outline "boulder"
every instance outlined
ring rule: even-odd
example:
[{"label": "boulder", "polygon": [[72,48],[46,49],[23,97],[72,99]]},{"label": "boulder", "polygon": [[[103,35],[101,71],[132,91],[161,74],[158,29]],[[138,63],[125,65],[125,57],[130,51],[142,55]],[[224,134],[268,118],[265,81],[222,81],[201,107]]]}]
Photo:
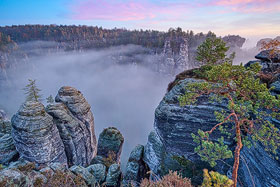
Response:
[{"label": "boulder", "polygon": [[48,114],[45,111],[43,104],[33,101],[27,101],[22,105],[18,111],[12,118],[12,135],[17,150],[22,158],[28,161],[37,163],[38,164],[48,164],[56,162],[67,164],[67,160],[64,149],[64,146],[59,134],[58,130],[56,126],[53,122],[53,118]]},{"label": "boulder", "polygon": [[100,135],[98,141],[97,155],[100,156],[104,157],[102,158],[107,158],[111,157],[112,161],[118,163],[120,163],[120,157],[124,140],[124,138],[118,129],[114,127],[111,127],[104,129]]},{"label": "boulder", "polygon": [[101,184],[105,181],[106,175],[106,166],[102,164],[93,164],[95,165],[91,165],[87,167],[87,169],[95,178],[97,183]]},{"label": "boulder", "polygon": [[[66,146],[66,150],[69,160],[70,164],[79,164],[85,166],[89,165],[91,160],[96,154],[96,138],[94,130],[94,120],[90,105],[88,103],[80,91],[72,87],[65,86],[59,89],[57,96],[55,98],[56,102],[64,104],[66,106],[64,110],[62,105],[55,105],[53,108],[49,107],[48,112],[50,112],[54,117],[56,125],[59,126],[60,132]],[[66,123],[64,125],[64,119]]]},{"label": "boulder", "polygon": [[81,166],[75,166],[77,165],[73,166],[70,169],[70,171],[76,174],[77,175],[78,175],[84,179],[88,185],[95,185],[96,183],[95,177],[85,168]]},{"label": "boulder", "polygon": [[120,165],[118,164],[113,164],[109,167],[108,172],[106,178],[106,186],[119,186],[121,181],[121,174]]}]

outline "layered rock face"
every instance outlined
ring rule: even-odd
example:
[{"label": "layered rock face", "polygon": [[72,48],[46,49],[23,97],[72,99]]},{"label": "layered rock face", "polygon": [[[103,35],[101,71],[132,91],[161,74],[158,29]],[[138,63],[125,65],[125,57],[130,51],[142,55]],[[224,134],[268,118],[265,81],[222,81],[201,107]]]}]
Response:
[{"label": "layered rock face", "polygon": [[[171,169],[167,164],[172,162],[172,155],[182,155],[186,158],[194,163],[198,162],[201,158],[196,154],[194,152],[195,144],[191,136],[191,133],[197,133],[198,128],[205,131],[211,129],[217,122],[215,118],[214,112],[223,109],[225,110],[227,102],[226,100],[220,103],[210,102],[208,97],[205,96],[199,97],[196,105],[179,106],[178,97],[185,92],[186,85],[192,82],[202,81],[194,79],[188,78],[181,81],[168,92],[160,103],[155,112],[155,121],[154,125],[155,131],[150,134],[147,145],[145,147],[144,160],[155,174],[159,174],[164,169]],[[242,149],[241,155],[239,174],[239,182],[244,186],[252,186],[252,179],[254,180],[255,186],[278,186],[280,181],[279,171],[280,163],[271,157],[266,153],[261,145],[255,147]],[[227,164],[219,163],[216,168],[220,173],[225,174],[230,173],[231,169],[227,165]],[[225,140],[225,143],[232,149],[235,143],[228,140]],[[220,136],[219,131],[212,133],[214,140]],[[229,160],[228,164],[231,164],[233,160]],[[249,165],[250,172],[248,169]]]},{"label": "layered rock face", "polygon": [[96,153],[96,139],[94,129],[94,120],[90,105],[88,103],[81,93],[81,92],[74,88],[65,86],[60,89],[55,99],[55,101],[59,103],[50,105],[47,108],[47,112],[53,116],[55,124],[58,126],[59,132],[64,144],[67,157],[69,165],[80,165],[85,166],[89,165],[92,159]]},{"label": "layered rock face", "polygon": [[92,151],[88,151],[90,146],[91,141],[89,141],[91,137],[86,137],[90,135],[85,124],[75,117],[72,114],[68,109],[63,103],[59,103],[55,104],[51,104],[47,106],[46,110],[53,118],[53,120],[57,127],[59,131],[60,136],[63,142],[69,166],[76,165],[86,166],[89,165],[89,161],[91,160],[93,155]]},{"label": "layered rock face", "polygon": [[67,159],[64,150],[64,146],[59,134],[58,130],[56,126],[53,122],[53,118],[46,112],[44,107],[41,103],[33,101],[27,101],[22,105],[18,111],[12,118],[12,135],[16,148],[19,153],[21,157],[29,161],[38,163],[39,164],[48,164],[56,162],[67,164]]},{"label": "layered rock face", "polygon": [[18,157],[18,153],[15,148],[11,134],[11,123],[8,119],[4,111],[0,110],[0,164],[6,164],[8,163],[17,157]]}]

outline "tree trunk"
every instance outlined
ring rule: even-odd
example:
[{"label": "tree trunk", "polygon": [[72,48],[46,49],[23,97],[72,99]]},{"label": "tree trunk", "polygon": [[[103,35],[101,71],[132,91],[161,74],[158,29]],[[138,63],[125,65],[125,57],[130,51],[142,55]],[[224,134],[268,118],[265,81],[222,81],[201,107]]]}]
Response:
[{"label": "tree trunk", "polygon": [[234,187],[238,186],[237,185],[238,170],[240,161],[240,152],[243,146],[241,136],[241,131],[239,122],[237,122],[236,125],[236,131],[237,145],[235,149],[234,160],[233,170],[232,175],[232,179],[234,183]]}]

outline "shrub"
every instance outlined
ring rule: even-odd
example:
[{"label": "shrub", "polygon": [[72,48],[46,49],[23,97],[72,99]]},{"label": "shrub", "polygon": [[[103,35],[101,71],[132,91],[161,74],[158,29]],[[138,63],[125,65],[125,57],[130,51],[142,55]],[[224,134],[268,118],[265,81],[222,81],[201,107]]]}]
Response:
[{"label": "shrub", "polygon": [[184,178],[181,176],[175,171],[176,172],[169,171],[169,174],[166,175],[161,178],[161,179],[154,181],[150,179],[145,179],[141,181],[140,187],[182,187],[192,187],[190,179]]}]

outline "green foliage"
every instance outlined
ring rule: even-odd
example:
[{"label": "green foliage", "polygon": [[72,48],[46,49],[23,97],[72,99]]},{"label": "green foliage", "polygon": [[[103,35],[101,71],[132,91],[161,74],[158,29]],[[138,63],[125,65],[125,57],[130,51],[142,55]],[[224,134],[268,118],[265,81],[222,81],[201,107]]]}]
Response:
[{"label": "green foliage", "polygon": [[193,162],[187,159],[183,156],[178,156],[176,155],[171,158],[176,161],[177,161],[180,166],[180,168],[176,170],[171,169],[171,170],[176,171],[177,171],[184,177],[191,179],[191,183],[196,186],[201,185],[203,180],[203,169],[207,168],[210,169],[212,169],[211,168],[208,163],[201,161],[199,161]]},{"label": "green foliage", "polygon": [[36,80],[29,79],[28,82],[29,80],[29,84],[27,85],[26,86],[23,90],[25,91],[26,97],[26,101],[34,101],[38,102],[42,100],[41,97],[42,99],[42,95],[39,94],[39,93],[41,90],[37,88],[36,84]]},{"label": "green foliage", "polygon": [[46,98],[47,102],[47,103],[52,104],[54,103],[54,100],[51,94],[50,96]]},{"label": "green foliage", "polygon": [[194,134],[193,133],[191,134],[194,141],[194,142],[198,144],[194,151],[200,156],[202,161],[205,161],[209,163],[211,167],[214,167],[217,163],[215,161],[234,157],[233,156],[232,151],[228,149],[228,146],[224,144],[224,137],[219,138],[218,141],[219,142],[215,142],[209,141],[209,134],[199,130],[198,132],[198,136],[197,136]]},{"label": "green foliage", "polygon": [[201,187],[231,187],[233,185],[233,181],[228,178],[227,176],[223,175],[222,175],[217,172],[212,171],[209,173],[207,169],[205,169],[203,170],[204,174],[204,177],[203,182]]},{"label": "green foliage", "polygon": [[216,38],[216,36],[212,36],[208,38],[198,47],[197,51],[197,55],[196,60],[197,60],[202,63],[202,65],[208,64],[209,65],[217,64],[221,64],[225,62],[226,61],[232,61],[235,55],[233,52],[227,59],[226,57],[226,53],[229,49],[229,47],[227,47],[225,42],[220,38]]}]

